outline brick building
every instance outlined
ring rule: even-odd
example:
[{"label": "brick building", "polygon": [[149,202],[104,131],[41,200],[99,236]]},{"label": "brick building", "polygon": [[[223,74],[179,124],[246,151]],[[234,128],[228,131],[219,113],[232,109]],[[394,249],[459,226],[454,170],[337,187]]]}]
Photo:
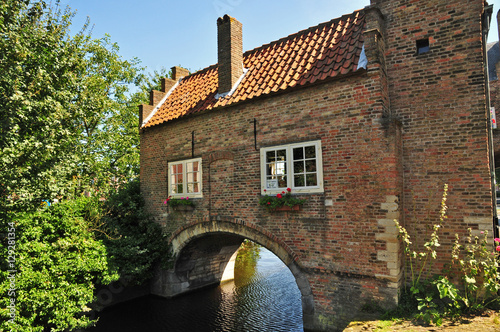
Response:
[{"label": "brick building", "polygon": [[[500,49],[500,44],[497,40],[497,42],[489,43],[487,46],[488,74],[489,80],[490,97],[490,101],[491,107],[493,107],[496,115],[497,112],[500,116]],[[500,128],[494,128],[493,131],[494,142],[493,144],[494,148],[495,164],[497,168],[496,173],[499,173],[498,168],[500,164]],[[500,16],[500,10],[497,13],[497,22],[499,22]],[[500,26],[499,28],[499,37],[500,35]],[[498,180],[497,182],[497,191],[498,189]],[[494,120],[500,120],[499,118]]]},{"label": "brick building", "polygon": [[[228,261],[245,237],[264,245],[284,261],[295,276],[302,295],[304,327],[313,330],[341,329],[365,303],[375,300],[386,306],[395,305],[403,279],[403,254],[394,223],[395,219],[407,227],[414,242],[422,246],[430,225],[439,221],[439,211],[444,184],[448,184],[448,215],[440,234],[441,246],[435,272],[439,272],[449,254],[455,234],[466,235],[467,229],[492,231],[495,217],[491,172],[493,168],[487,75],[485,68],[486,40],[492,9],[484,0],[463,1],[459,0],[372,0],[370,6],[243,53],[241,23],[227,15],[217,21],[218,45],[218,64],[191,74],[179,67],[173,67],[173,79],[162,80],[162,91],[152,91],[150,104],[140,106],[141,158],[141,188],[148,210],[171,234],[171,243],[176,259],[172,269],[160,269],[151,290],[155,294],[171,296],[219,282]],[[300,211],[292,212],[271,211],[258,204],[262,196],[279,194],[291,187],[292,195],[306,200]],[[195,204],[193,211],[179,211],[163,203],[167,197],[178,198],[188,196]]]}]

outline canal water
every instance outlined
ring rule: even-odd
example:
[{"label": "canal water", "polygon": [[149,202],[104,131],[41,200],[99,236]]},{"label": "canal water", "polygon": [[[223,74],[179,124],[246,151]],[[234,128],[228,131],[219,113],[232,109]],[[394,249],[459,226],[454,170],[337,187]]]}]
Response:
[{"label": "canal water", "polygon": [[303,331],[301,300],[300,292],[290,271],[276,256],[266,249],[248,241],[240,250],[235,265],[235,280],[226,282],[217,287],[171,299],[152,296],[147,296],[111,307],[101,313],[96,327],[87,332],[135,332],[139,331],[156,332],[210,332],[215,331],[226,332],[264,332],[288,332]]}]

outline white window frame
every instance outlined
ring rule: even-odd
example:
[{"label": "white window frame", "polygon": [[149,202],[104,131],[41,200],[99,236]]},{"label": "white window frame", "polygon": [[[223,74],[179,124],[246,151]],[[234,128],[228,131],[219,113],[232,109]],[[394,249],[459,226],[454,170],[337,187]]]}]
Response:
[{"label": "white window frame", "polygon": [[[202,158],[195,158],[193,159],[183,160],[171,162],[168,163],[168,196],[175,198],[187,197],[192,198],[202,198],[202,189],[203,191],[202,184],[203,180],[202,173]],[[173,183],[172,180],[173,173],[172,172],[172,166],[177,165],[182,165],[182,173],[177,173],[182,175],[182,179],[188,179],[188,169],[187,165],[194,162],[198,162],[198,168],[199,178],[197,182],[187,182],[183,187],[183,193],[173,193],[172,190]],[[186,185],[191,183],[199,183],[199,192],[188,193],[187,190],[188,186]]]},{"label": "white window frame", "polygon": [[[322,155],[321,140],[309,141],[305,142],[282,145],[273,146],[262,148],[260,150],[261,176],[261,195],[267,195],[265,194],[274,195],[280,193],[288,188],[292,188],[292,193],[320,193],[324,192],[323,181],[323,168]],[[304,187],[295,187],[294,184],[293,153],[293,148],[304,147],[315,146],[317,185]],[[267,187],[267,166],[266,153],[272,151],[276,151],[279,150],[286,150],[286,164],[287,176],[286,187],[273,188]]]}]

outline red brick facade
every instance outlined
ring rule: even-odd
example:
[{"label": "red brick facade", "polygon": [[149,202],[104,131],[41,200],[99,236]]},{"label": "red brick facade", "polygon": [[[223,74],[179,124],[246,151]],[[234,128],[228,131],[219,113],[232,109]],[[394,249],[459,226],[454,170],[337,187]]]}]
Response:
[{"label": "red brick facade", "polygon": [[[492,231],[493,216],[487,128],[488,121],[481,19],[484,1],[441,0],[402,1],[372,0],[372,6],[365,9],[364,48],[368,61],[367,68],[341,77],[287,90],[176,119],[141,130],[141,188],[149,211],[168,231],[175,233],[189,225],[210,225],[211,230],[218,221],[259,230],[286,252],[279,257],[291,257],[296,267],[306,275],[313,298],[306,327],[321,330],[341,328],[363,304],[373,299],[389,305],[397,302],[398,290],[402,282],[402,250],[393,220],[397,219],[408,227],[413,240],[422,244],[430,224],[437,220],[443,185],[449,184],[448,217],[440,234],[442,258],[448,255],[456,232],[463,236],[468,228]],[[261,193],[261,173],[260,148],[293,143],[319,140],[321,144],[324,192],[298,195],[307,200],[300,212],[271,212],[258,204]],[[167,162],[202,158],[203,197],[194,199],[196,206],[193,212],[176,212],[162,203],[168,196]],[[417,40],[429,40],[429,51],[417,55]],[[441,259],[435,267],[437,272],[445,261]]]}]

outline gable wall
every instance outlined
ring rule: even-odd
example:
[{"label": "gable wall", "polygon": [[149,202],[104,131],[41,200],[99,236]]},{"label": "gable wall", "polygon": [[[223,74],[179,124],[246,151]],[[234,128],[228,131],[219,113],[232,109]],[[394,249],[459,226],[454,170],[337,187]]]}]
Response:
[{"label": "gable wall", "polygon": [[[433,222],[437,222],[444,183],[449,184],[448,207],[448,217],[440,234],[442,245],[440,253],[445,257],[450,254],[455,232],[464,236],[470,226],[478,235],[480,230],[488,230],[492,235],[492,212],[490,175],[487,139],[487,118],[481,32],[481,17],[483,6],[482,0],[468,1],[457,0],[445,1],[428,0],[412,1],[375,0],[371,2],[380,8],[386,20],[387,63],[391,110],[403,122],[403,145],[405,221],[413,239],[421,244],[429,233],[428,226]],[[430,52],[416,56],[416,39],[429,38]],[[435,272],[439,272],[446,260],[442,259],[435,266]]]}]

